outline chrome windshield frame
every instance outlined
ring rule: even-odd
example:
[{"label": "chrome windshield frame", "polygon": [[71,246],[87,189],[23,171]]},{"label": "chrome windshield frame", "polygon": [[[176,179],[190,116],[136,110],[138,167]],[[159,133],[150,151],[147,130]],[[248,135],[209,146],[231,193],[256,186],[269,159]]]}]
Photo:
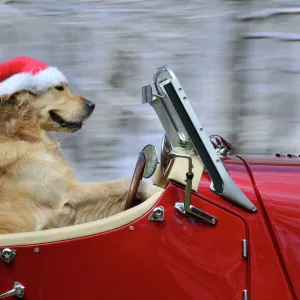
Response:
[{"label": "chrome windshield frame", "polygon": [[[250,212],[257,212],[255,205],[249,200],[232,179],[221,159],[217,154],[211,142],[209,137],[206,133],[188,99],[188,98],[174,72],[169,66],[161,66],[155,72],[152,83],[156,91],[151,97],[143,98],[143,103],[149,103],[155,110],[166,132],[173,147],[180,147],[180,141],[190,140],[193,144],[195,149],[203,163],[212,181],[210,187],[210,189],[220,196]],[[147,88],[148,94],[152,91],[152,86],[143,87],[143,89]]]}]

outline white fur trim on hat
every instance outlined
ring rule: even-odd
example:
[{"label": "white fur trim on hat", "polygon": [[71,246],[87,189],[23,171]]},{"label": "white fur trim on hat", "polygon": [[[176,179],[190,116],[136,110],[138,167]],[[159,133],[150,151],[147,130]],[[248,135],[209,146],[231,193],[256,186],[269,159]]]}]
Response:
[{"label": "white fur trim on hat", "polygon": [[26,73],[22,73],[16,74],[8,78],[0,83],[0,95],[11,95],[17,92],[22,90],[26,90],[31,92],[35,94],[41,94],[52,86],[62,83],[66,83],[68,82],[66,78],[60,71],[53,67],[49,67],[42,71],[37,74],[33,75]]}]

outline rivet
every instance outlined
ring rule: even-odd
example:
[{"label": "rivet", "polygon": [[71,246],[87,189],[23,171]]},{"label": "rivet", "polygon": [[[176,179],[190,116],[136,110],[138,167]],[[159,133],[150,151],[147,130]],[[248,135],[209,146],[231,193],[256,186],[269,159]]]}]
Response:
[{"label": "rivet", "polygon": [[37,253],[40,251],[38,247],[36,247],[35,249],[34,247],[34,252]]},{"label": "rivet", "polygon": [[200,128],[200,131],[203,131],[203,128]]},{"label": "rivet", "polygon": [[188,99],[186,98],[188,97],[183,97],[184,100]]},{"label": "rivet", "polygon": [[215,161],[218,163],[221,161],[218,159]]},{"label": "rivet", "polygon": [[182,91],[182,88],[179,88],[179,91]]},{"label": "rivet", "polygon": [[130,226],[129,229],[130,231],[134,231],[134,226]]}]

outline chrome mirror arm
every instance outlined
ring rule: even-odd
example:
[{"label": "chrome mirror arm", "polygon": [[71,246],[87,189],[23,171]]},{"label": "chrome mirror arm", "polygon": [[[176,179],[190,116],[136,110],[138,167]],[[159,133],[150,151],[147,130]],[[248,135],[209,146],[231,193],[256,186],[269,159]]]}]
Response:
[{"label": "chrome mirror arm", "polygon": [[169,155],[171,159],[173,159],[177,157],[182,158],[184,158],[188,160],[188,171],[186,174],[186,188],[184,206],[184,210],[188,213],[189,213],[190,207],[190,202],[192,187],[192,182],[194,175],[194,174],[192,171],[193,166],[192,162],[192,158],[190,156],[181,154],[178,154],[172,151]]},{"label": "chrome mirror arm", "polygon": [[190,204],[191,200],[192,186],[192,182],[194,175],[193,171],[192,173],[193,165],[192,159],[189,155],[178,154],[172,151],[169,155],[171,159],[173,159],[177,157],[180,158],[184,158],[188,160],[188,171],[186,174],[186,181],[185,198],[184,203],[178,202],[174,203],[174,208],[184,215],[212,225],[216,225],[217,223],[217,218],[212,216],[196,207]]}]

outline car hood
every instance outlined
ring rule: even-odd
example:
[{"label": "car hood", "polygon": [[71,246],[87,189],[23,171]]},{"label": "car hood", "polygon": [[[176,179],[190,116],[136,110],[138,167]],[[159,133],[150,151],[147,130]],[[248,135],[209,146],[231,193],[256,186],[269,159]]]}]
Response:
[{"label": "car hood", "polygon": [[294,158],[270,156],[251,156],[244,155],[238,156],[244,162],[247,167],[263,209],[265,215],[272,230],[278,246],[283,258],[292,282],[297,285],[294,288],[296,292],[300,294],[300,282],[298,279],[298,275],[300,268],[300,257],[299,253],[300,245],[300,158]]}]

